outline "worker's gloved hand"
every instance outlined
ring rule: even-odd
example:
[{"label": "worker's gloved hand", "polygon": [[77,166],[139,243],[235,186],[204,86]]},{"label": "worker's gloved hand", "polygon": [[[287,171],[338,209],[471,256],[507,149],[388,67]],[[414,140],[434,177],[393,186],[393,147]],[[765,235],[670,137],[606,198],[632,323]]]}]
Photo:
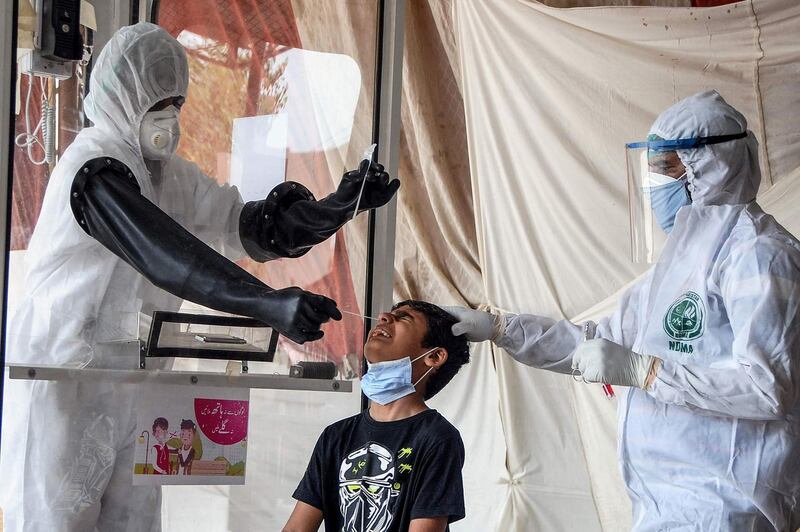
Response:
[{"label": "worker's gloved hand", "polygon": [[308,292],[297,287],[288,287],[270,292],[257,300],[261,307],[257,313],[257,317],[294,342],[301,344],[307,341],[319,340],[324,334],[320,329],[321,325],[332,319],[339,321],[342,317],[334,301],[326,297]]},{"label": "worker's gloved hand", "polygon": [[[353,217],[355,213],[383,206],[393,197],[400,185],[398,179],[392,180],[381,165],[364,160],[358,170],[346,173],[336,191],[321,200],[317,201],[309,190],[301,184],[289,181],[278,185],[269,194],[265,200],[245,203],[240,215],[239,232],[242,245],[252,259],[263,262],[280,257],[296,258],[306,253],[315,245],[329,238]],[[362,184],[364,185],[363,195],[359,201]]]},{"label": "worker's gloved hand", "polygon": [[[358,213],[383,206],[389,202],[401,185],[398,179],[392,180],[388,173],[384,171],[384,166],[364,159],[358,169],[345,173],[337,189],[330,197],[336,204],[348,206],[348,217],[352,217],[358,203]],[[358,197],[363,185],[363,192],[359,202]]]},{"label": "worker's gloved hand", "polygon": [[499,340],[505,331],[505,319],[502,315],[494,314],[484,311],[455,306],[450,307],[444,307],[442,308],[459,321],[452,326],[452,334],[457,336],[464,335],[471,342],[481,342],[489,340],[495,342]]},{"label": "worker's gloved hand", "polygon": [[572,368],[578,370],[586,382],[645,388],[647,384],[649,374],[657,358],[649,355],[641,355],[632,351],[625,347],[605,339],[593,339],[581,343],[573,354]]}]

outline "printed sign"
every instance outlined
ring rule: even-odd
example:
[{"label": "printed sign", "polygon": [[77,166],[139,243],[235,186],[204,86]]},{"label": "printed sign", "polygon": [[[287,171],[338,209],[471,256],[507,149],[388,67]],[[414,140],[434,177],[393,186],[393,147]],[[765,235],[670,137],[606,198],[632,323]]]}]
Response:
[{"label": "printed sign", "polygon": [[212,387],[145,385],[139,388],[137,400],[137,424],[133,471],[133,485],[202,484],[228,485],[245,483],[249,405],[249,390]]}]

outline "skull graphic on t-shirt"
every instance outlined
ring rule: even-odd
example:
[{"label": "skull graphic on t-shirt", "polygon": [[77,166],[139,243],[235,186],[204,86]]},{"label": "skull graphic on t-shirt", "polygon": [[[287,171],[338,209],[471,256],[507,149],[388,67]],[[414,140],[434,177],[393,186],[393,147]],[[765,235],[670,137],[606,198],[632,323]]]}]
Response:
[{"label": "skull graphic on t-shirt", "polygon": [[396,479],[395,460],[392,453],[384,447],[376,443],[368,443],[348,455],[342,462],[339,474],[340,509],[344,520],[344,532],[358,532],[367,530],[373,532],[385,532],[393,522],[393,502],[400,493],[400,485]]}]

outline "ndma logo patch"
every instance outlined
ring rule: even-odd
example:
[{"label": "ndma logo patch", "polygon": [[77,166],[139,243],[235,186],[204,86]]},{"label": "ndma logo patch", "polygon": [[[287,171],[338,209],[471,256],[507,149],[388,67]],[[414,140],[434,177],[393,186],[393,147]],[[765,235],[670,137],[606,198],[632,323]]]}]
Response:
[{"label": "ndma logo patch", "polygon": [[693,340],[699,338],[704,333],[704,324],[705,310],[704,305],[699,295],[691,291],[686,293],[674,302],[668,309],[664,317],[663,324],[664,329],[668,336],[676,340]]}]

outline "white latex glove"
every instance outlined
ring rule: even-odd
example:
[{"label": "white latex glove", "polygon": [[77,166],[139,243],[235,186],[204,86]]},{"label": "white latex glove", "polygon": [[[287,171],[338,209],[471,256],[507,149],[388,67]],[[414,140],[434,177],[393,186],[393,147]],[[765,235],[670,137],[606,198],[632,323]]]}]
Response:
[{"label": "white latex glove", "polygon": [[573,354],[572,368],[578,370],[586,382],[645,388],[653,363],[658,359],[649,355],[641,355],[634,352],[625,347],[605,339],[593,339],[581,343]]},{"label": "white latex glove", "polygon": [[505,330],[505,319],[502,315],[498,315],[483,311],[454,306],[442,308],[459,321],[452,326],[452,333],[456,336],[465,335],[468,341],[473,342],[481,342],[489,340],[496,342],[503,334]]}]

